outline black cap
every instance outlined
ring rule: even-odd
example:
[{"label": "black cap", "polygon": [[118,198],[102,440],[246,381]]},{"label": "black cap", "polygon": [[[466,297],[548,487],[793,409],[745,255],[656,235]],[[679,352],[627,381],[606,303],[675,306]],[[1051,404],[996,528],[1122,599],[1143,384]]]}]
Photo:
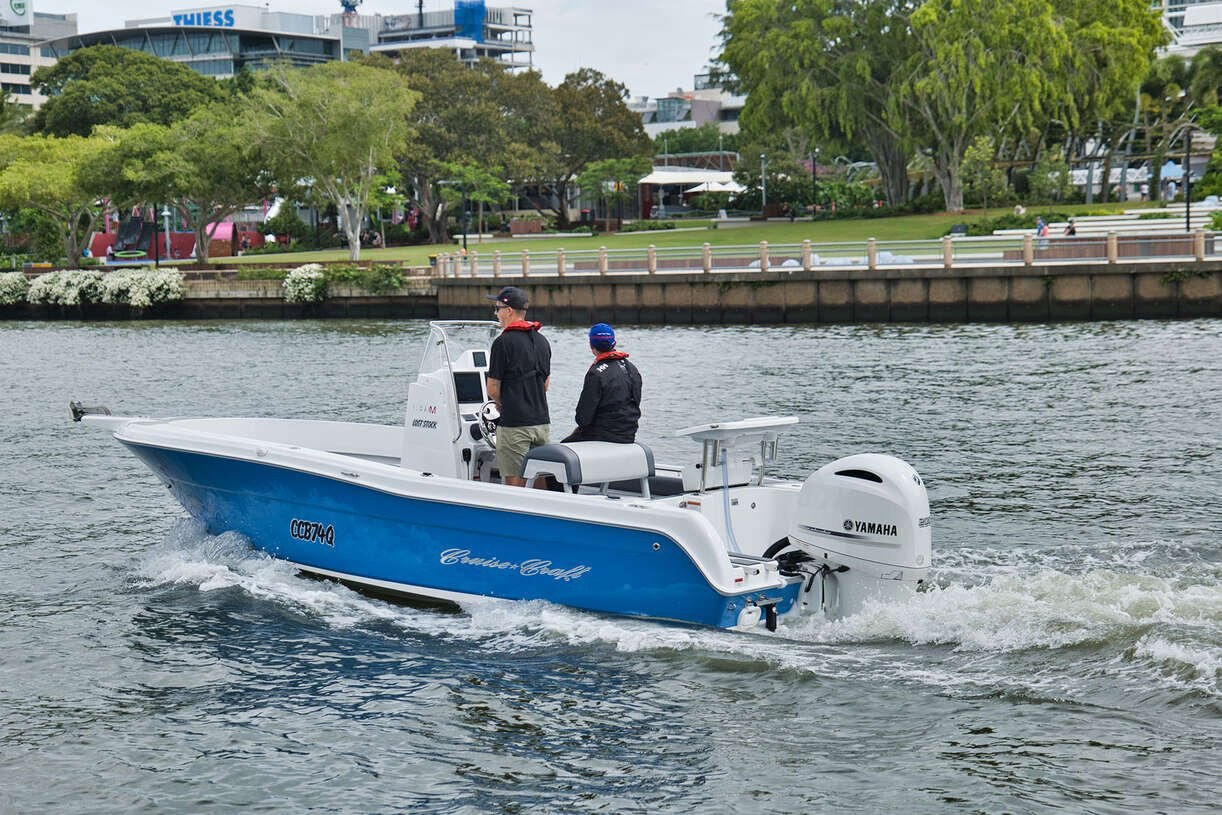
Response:
[{"label": "black cap", "polygon": [[486,295],[486,299],[508,306],[517,311],[521,311],[527,309],[528,301],[525,292],[516,287],[510,286],[505,286],[497,295]]}]

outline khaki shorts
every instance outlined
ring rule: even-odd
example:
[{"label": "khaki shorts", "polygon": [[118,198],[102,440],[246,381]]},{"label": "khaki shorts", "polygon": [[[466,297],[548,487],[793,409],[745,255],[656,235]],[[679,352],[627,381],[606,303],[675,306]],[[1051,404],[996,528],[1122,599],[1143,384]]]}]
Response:
[{"label": "khaki shorts", "polygon": [[544,425],[518,427],[498,427],[497,434],[496,457],[502,480],[506,477],[522,477],[524,469],[524,458],[530,449],[549,443],[549,425]]}]

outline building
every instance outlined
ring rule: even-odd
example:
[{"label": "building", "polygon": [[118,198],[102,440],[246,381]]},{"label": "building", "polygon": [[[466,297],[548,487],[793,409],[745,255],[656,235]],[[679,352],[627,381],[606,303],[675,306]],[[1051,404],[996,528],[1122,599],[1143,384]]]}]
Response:
[{"label": "building", "polygon": [[1190,57],[1203,47],[1210,45],[1222,45],[1222,0],[1163,0],[1162,6],[1163,22],[1172,35],[1173,40],[1166,52]]},{"label": "building", "polygon": [[375,14],[377,41],[370,49],[374,52],[395,54],[403,49],[425,47],[451,49],[460,60],[470,63],[482,58],[490,58],[513,68],[529,68],[533,65],[532,11],[522,8],[487,8],[483,0],[458,0],[452,10],[425,12],[421,9],[417,13],[385,16]]},{"label": "building", "polygon": [[629,109],[641,115],[645,131],[651,138],[666,130],[696,127],[713,122],[724,133],[737,133],[739,129],[738,120],[747,98],[725,90],[722,84],[706,73],[694,76],[694,90],[677,89],[666,96],[652,99],[643,96],[632,99],[628,104]]},{"label": "building", "polygon": [[45,55],[55,60],[81,48],[103,44],[132,48],[182,63],[202,74],[218,77],[230,76],[243,69],[258,69],[273,60],[287,60],[300,67],[344,58],[349,52],[394,54],[408,47],[446,47],[468,62],[487,56],[515,68],[531,65],[531,11],[514,8],[487,8],[483,0],[458,0],[454,8],[444,11],[389,16],[361,15],[351,12],[322,15],[275,12],[266,7],[233,4],[171,11],[164,16],[127,21],[123,28],[80,34],[63,34],[47,38],[42,47]]},{"label": "building", "polygon": [[30,11],[28,3],[15,0],[0,7],[0,87],[7,96],[18,104],[36,109],[45,99],[30,87],[30,75],[39,67],[54,64],[56,59],[46,56],[38,44],[48,39],[74,35],[77,30],[77,14],[50,14]]}]

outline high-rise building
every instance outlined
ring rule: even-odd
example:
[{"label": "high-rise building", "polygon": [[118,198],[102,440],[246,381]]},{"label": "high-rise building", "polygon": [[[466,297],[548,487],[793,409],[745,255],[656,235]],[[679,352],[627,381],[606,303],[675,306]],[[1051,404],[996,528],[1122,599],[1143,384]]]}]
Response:
[{"label": "high-rise building", "polygon": [[534,48],[531,38],[531,11],[517,8],[488,8],[482,0],[459,0],[450,10],[397,15],[363,15],[350,11],[328,15],[310,15],[273,11],[265,7],[234,4],[169,12],[167,16],[127,21],[122,28],[87,33],[56,36],[42,46],[45,53],[58,59],[80,48],[102,44],[132,48],[182,63],[203,74],[219,77],[230,76],[244,68],[257,69],[271,60],[287,60],[300,66],[341,59],[351,52],[393,54],[408,48],[428,47],[449,49],[466,62],[488,57],[514,68],[530,66]]},{"label": "high-rise building", "polygon": [[46,55],[38,44],[47,39],[75,34],[77,27],[77,14],[51,14],[31,11],[28,3],[15,0],[0,7],[0,89],[14,102],[32,108],[38,107],[44,98],[32,90],[29,77],[37,68],[55,63],[55,59]]},{"label": "high-rise building", "polygon": [[1167,52],[1189,56],[1207,45],[1222,45],[1222,0],[1162,0],[1162,11],[1164,23],[1172,35],[1174,41],[1167,47]]}]

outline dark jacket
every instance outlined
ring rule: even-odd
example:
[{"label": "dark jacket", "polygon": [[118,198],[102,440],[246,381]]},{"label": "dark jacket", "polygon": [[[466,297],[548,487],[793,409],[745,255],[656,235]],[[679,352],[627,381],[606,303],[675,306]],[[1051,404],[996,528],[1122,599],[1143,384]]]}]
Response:
[{"label": "dark jacket", "polygon": [[587,372],[576,410],[577,430],[563,441],[604,441],[622,443],[634,442],[639,421],[642,378],[636,367],[628,361],[628,354],[615,351],[599,354]]}]

